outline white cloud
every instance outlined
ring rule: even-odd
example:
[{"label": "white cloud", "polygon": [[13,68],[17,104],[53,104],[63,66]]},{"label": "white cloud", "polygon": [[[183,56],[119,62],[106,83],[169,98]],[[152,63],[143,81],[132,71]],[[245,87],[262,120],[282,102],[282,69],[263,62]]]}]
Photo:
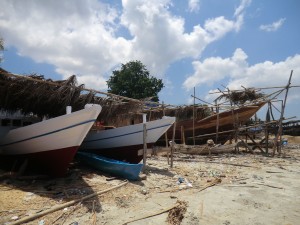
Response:
[{"label": "white cloud", "polygon": [[[80,80],[88,82],[90,79],[96,82],[90,82],[93,88],[106,88],[104,80],[111,69],[121,63],[125,63],[131,60],[141,60],[147,67],[153,75],[162,76],[170,64],[184,58],[198,58],[204,49],[212,42],[218,40],[228,33],[239,29],[243,20],[241,16],[244,6],[239,11],[239,16],[232,20],[227,19],[223,16],[209,19],[203,25],[195,24],[191,32],[185,32],[185,19],[171,13],[172,2],[168,0],[122,0],[122,8],[116,8],[97,0],[89,0],[85,1],[77,0],[71,2],[58,0],[46,1],[39,1],[35,0],[21,1],[0,0],[0,8],[5,8],[0,14],[0,32],[3,36],[7,45],[16,47],[20,55],[29,57],[38,62],[50,63],[56,67],[56,71],[66,77],[75,74],[81,76]],[[129,31],[131,37],[123,37],[120,28]]]},{"label": "white cloud", "polygon": [[210,41],[214,41],[219,39],[229,32],[234,30],[238,30],[240,26],[239,24],[239,20],[235,21],[232,21],[225,19],[223,16],[212,19],[208,19],[205,23],[204,27],[206,32],[207,32],[206,38]]},{"label": "white cloud", "polygon": [[188,4],[188,8],[190,12],[198,12],[200,8],[200,4],[199,0],[189,0]]},{"label": "white cloud", "polygon": [[246,8],[250,5],[252,0],[241,0],[241,1],[240,5],[236,8],[234,15],[234,16],[238,17],[239,15],[243,14],[243,13],[245,9]]},{"label": "white cloud", "polygon": [[194,86],[207,85],[213,85],[214,83],[219,81],[226,77],[238,77],[240,73],[242,75],[244,71],[243,70],[248,67],[246,60],[247,56],[242,49],[236,49],[236,50],[231,58],[227,58],[223,59],[219,57],[215,57],[207,58],[202,62],[198,61],[194,61],[193,64],[194,70],[194,74],[186,79],[183,85],[188,90],[192,89]]},{"label": "white cloud", "polygon": [[276,31],[282,26],[285,20],[285,18],[283,18],[279,19],[279,20],[272,23],[273,24],[262,25],[259,27],[260,29],[261,30],[269,32]]},{"label": "white cloud", "polygon": [[103,77],[94,75],[90,75],[80,76],[81,75],[77,76],[77,80],[79,84],[85,84],[85,87],[101,87],[106,86],[106,81]]},{"label": "white cloud", "polygon": [[254,86],[259,87],[285,84],[290,71],[293,70],[296,75],[294,77],[294,81],[300,83],[300,55],[296,55],[292,57],[288,57],[285,61],[275,63],[270,61],[267,61],[250,66],[247,61],[247,55],[243,50],[238,48],[235,51],[232,57],[226,58],[215,57],[207,58],[202,62],[198,61],[193,61],[194,70],[194,74],[186,79],[183,85],[187,90],[191,90],[195,86],[208,85],[212,85],[220,81],[225,79],[229,80],[227,86],[232,89],[240,89],[241,85],[249,87]]},{"label": "white cloud", "polygon": [[[114,31],[116,26],[115,22],[119,16],[117,10],[96,0],[90,0],[83,2],[79,0],[72,1],[72,3],[65,1],[37,1],[31,0],[25,1],[10,1],[2,0],[0,3],[0,8],[6,8],[6,10],[1,12],[0,21],[0,31],[4,38],[7,46],[16,46],[20,55],[30,57],[37,62],[43,62],[51,64],[55,66],[57,71],[65,77],[75,74],[80,74],[88,76],[100,76],[110,69],[114,65],[127,58],[131,47],[131,43],[123,38],[115,36]],[[107,86],[102,84],[99,88],[104,88]]]},{"label": "white cloud", "polygon": [[[292,85],[298,85],[300,82],[300,55],[296,55],[292,57],[288,57],[284,61],[276,62],[267,61],[250,66],[247,61],[247,54],[241,49],[236,49],[232,57],[228,58],[213,57],[205,59],[203,62],[197,61],[193,61],[194,70],[194,74],[187,78],[182,86],[189,92],[193,87],[210,86],[225,81],[229,83],[225,84],[230,90],[239,90],[243,87],[273,87],[284,86],[287,84],[291,70],[293,70]],[[299,102],[300,98],[298,91],[292,90],[289,94],[289,101],[294,103]],[[216,96],[214,95],[209,95],[204,99],[212,101]]]}]

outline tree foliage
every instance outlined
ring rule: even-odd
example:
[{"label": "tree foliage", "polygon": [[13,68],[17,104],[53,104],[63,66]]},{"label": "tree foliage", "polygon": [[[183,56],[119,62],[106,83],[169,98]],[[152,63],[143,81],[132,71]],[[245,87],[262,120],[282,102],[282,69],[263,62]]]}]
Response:
[{"label": "tree foliage", "polygon": [[149,72],[143,64],[139,61],[131,61],[125,64],[122,64],[121,69],[113,71],[113,74],[107,82],[108,88],[108,92],[111,93],[123,96],[137,99],[141,99],[150,98],[155,101],[159,101],[158,94],[164,86],[162,80],[154,77],[150,76]]},{"label": "tree foliage", "polygon": [[2,52],[4,49],[4,41],[2,37],[0,37],[0,64],[2,60],[1,50]]}]

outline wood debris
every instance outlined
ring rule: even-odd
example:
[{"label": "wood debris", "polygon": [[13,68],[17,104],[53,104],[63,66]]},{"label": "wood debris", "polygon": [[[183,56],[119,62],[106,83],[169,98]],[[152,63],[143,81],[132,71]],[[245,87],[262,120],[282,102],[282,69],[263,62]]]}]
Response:
[{"label": "wood debris", "polygon": [[186,201],[182,201],[178,200],[177,203],[179,205],[169,211],[167,220],[169,225],[180,225],[182,220],[183,220],[184,216],[185,212],[186,213],[188,205]]}]

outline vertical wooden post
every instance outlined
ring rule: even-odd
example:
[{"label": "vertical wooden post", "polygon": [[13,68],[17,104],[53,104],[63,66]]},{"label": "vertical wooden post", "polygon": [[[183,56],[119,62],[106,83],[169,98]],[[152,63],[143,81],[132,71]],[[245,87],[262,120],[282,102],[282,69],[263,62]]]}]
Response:
[{"label": "vertical wooden post", "polygon": [[[168,141],[167,130],[164,135],[165,135],[165,140],[166,148],[168,148]],[[163,114],[164,117],[165,115],[165,113],[164,102],[162,102]],[[168,160],[168,165],[169,163],[169,158]],[[167,156],[168,158],[168,153]]]},{"label": "vertical wooden post", "polygon": [[176,120],[173,125],[173,135],[172,139],[171,154],[171,168],[173,168],[173,158],[174,150],[175,142],[175,138],[176,124]]},{"label": "vertical wooden post", "polygon": [[195,147],[195,86],[194,88],[193,103],[193,144]]},{"label": "vertical wooden post", "polygon": [[[281,116],[280,115],[279,126],[278,131],[276,137],[276,142],[277,142],[279,138],[279,145],[277,145],[278,150],[279,154],[281,154],[281,150],[282,136],[282,122],[284,118],[283,119],[284,115],[285,107],[288,93],[291,83],[292,73],[293,75],[293,70],[291,70],[291,71],[288,83],[286,87],[284,88],[286,89],[285,98],[282,105]],[[273,151],[273,157],[275,154],[275,147]]]},{"label": "vertical wooden post", "polygon": [[268,152],[269,148],[269,134],[268,125],[266,125],[265,130],[266,144],[266,155],[270,154],[268,153],[269,151]]},{"label": "vertical wooden post", "polygon": [[[233,103],[231,99],[230,98],[231,111],[233,123],[234,136],[235,142],[236,143],[237,136],[236,129],[236,123],[234,111],[233,107]],[[228,90],[229,95],[230,93],[229,88]],[[231,142],[230,143],[231,145]]]},{"label": "vertical wooden post", "polygon": [[217,117],[216,132],[216,138],[215,143],[217,144],[218,143],[218,139],[219,125],[219,107],[217,103],[216,105],[216,109]]},{"label": "vertical wooden post", "polygon": [[147,136],[146,123],[144,123],[143,126],[143,173],[145,170],[146,165],[147,151]]},{"label": "vertical wooden post", "polygon": [[270,110],[269,112],[271,105],[269,101],[268,104],[268,108],[266,116],[265,133],[266,149],[266,155],[268,155],[269,145],[269,135],[268,124],[270,121]]},{"label": "vertical wooden post", "polygon": [[185,135],[184,126],[181,126],[181,144],[184,144],[185,146]]}]

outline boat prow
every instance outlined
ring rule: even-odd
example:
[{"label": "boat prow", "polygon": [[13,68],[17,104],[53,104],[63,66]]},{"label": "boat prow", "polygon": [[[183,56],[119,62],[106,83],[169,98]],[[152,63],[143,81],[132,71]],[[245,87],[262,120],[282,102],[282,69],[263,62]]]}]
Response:
[{"label": "boat prow", "polygon": [[46,120],[30,125],[9,130],[4,136],[0,137],[0,160],[12,169],[12,164],[17,163],[27,164],[28,169],[32,169],[44,173],[55,176],[63,176],[66,172],[70,163],[74,157],[78,149],[86,135],[96,120],[102,108],[100,105],[94,105],[84,109],[68,114]]}]

